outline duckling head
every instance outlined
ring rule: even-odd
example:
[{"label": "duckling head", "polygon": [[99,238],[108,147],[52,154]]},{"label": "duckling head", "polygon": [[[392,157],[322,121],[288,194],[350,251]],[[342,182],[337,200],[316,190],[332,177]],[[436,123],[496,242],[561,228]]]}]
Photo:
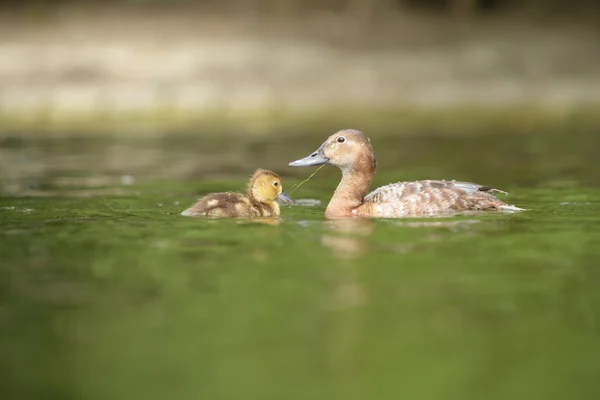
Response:
[{"label": "duckling head", "polygon": [[274,172],[268,170],[258,169],[253,175],[250,180],[249,187],[249,193],[252,198],[258,202],[270,204],[278,199],[291,204],[295,204],[295,202],[283,189],[281,178]]},{"label": "duckling head", "polygon": [[295,167],[300,166],[316,166],[326,164],[337,166],[343,171],[348,170],[369,170],[374,172],[376,165],[376,160],[372,146],[369,139],[361,131],[353,129],[345,129],[337,132],[330,136],[315,152],[304,158],[289,163],[289,166]]}]

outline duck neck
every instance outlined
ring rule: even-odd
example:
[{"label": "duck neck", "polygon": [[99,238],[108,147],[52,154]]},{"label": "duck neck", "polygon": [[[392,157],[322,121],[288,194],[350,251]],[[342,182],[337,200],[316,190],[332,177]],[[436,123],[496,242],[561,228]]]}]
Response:
[{"label": "duck neck", "polygon": [[335,191],[325,213],[327,217],[341,217],[352,216],[352,211],[364,202],[364,198],[370,187],[374,172],[371,168],[358,169],[352,168],[342,169],[342,179]]}]

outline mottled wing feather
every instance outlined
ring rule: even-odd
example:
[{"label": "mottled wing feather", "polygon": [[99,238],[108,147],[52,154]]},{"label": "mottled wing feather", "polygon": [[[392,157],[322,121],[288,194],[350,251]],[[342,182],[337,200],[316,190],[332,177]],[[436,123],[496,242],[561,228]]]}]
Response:
[{"label": "mottled wing feather", "polygon": [[493,193],[495,192],[506,193],[493,187],[467,182],[450,181],[440,180],[422,180],[424,181],[404,182],[400,182],[380,187],[376,189],[365,197],[365,201],[380,203],[384,203],[400,201],[404,198],[411,195],[423,192],[435,192],[435,190],[447,190],[454,191],[462,195],[470,195],[479,192],[486,192]]},{"label": "mottled wing feather", "polygon": [[378,215],[398,216],[405,215],[433,214],[454,211],[491,209],[500,207],[506,204],[494,197],[493,192],[504,192],[491,187],[468,182],[463,182],[439,180],[426,180],[411,182],[400,182],[381,187],[366,196],[365,201],[371,204],[373,214]]}]

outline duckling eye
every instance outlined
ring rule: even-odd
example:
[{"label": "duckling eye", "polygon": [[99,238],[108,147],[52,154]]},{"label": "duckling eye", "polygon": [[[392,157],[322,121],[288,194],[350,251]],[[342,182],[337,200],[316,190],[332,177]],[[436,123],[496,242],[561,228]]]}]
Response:
[{"label": "duckling eye", "polygon": [[273,184],[275,187],[279,186],[279,183],[278,182],[274,182]]},{"label": "duckling eye", "polygon": [[342,143],[344,143],[346,139],[342,136],[341,136],[337,138],[337,142]]}]

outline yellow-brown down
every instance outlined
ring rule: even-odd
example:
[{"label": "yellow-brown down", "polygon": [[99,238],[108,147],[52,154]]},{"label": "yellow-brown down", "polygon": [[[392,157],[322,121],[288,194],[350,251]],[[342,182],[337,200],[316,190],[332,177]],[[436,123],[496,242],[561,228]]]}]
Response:
[{"label": "yellow-brown down", "polygon": [[247,193],[229,192],[214,193],[206,195],[195,204],[180,214],[184,216],[199,216],[236,218],[243,217],[276,217],[280,216],[280,208],[277,199],[293,204],[293,200],[287,195],[283,189],[281,178],[271,170],[257,169],[249,180]]}]

